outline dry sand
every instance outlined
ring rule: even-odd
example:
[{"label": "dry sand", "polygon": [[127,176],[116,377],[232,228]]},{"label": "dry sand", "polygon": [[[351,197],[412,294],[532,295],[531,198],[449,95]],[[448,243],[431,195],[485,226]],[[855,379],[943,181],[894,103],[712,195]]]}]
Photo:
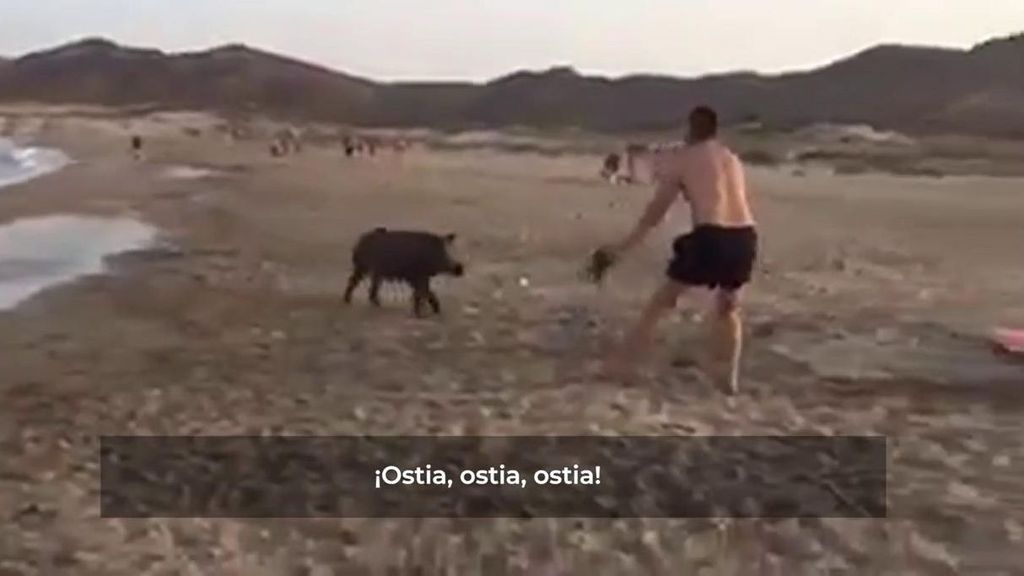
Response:
[{"label": "dry sand", "polygon": [[[0,192],[0,224],[25,216],[58,213],[133,215],[160,228],[177,247],[114,258],[116,272],[51,289],[0,317],[0,574],[94,575],[184,574],[1022,574],[1024,542],[1024,364],[992,354],[984,335],[995,324],[1024,325],[1024,197],[1021,180],[980,178],[917,179],[875,175],[841,177],[753,168],[750,173],[763,231],[763,265],[749,296],[745,394],[731,400],[716,394],[687,367],[697,346],[708,296],[696,293],[664,328],[644,385],[628,389],[579,377],[630,319],[661,274],[671,230],[663,230],[600,291],[575,277],[588,251],[624,232],[647,198],[644,187],[611,187],[595,179],[600,157],[425,151],[346,162],[337,150],[310,147],[300,156],[272,160],[263,141],[228,143],[200,116],[130,121],[68,114],[19,125],[39,142],[64,148],[79,161],[65,170]],[[97,434],[361,433],[616,434],[885,434],[890,440],[891,519],[713,523],[705,521],[99,520]],[[438,286],[444,317],[415,321],[404,293],[386,294],[384,310],[372,309],[361,292],[350,308],[339,301],[355,236],[375,225],[457,231],[469,276]],[[128,129],[147,134],[147,162],[134,164],[126,153]],[[166,170],[179,165],[211,169],[214,174],[172,179]]]}]

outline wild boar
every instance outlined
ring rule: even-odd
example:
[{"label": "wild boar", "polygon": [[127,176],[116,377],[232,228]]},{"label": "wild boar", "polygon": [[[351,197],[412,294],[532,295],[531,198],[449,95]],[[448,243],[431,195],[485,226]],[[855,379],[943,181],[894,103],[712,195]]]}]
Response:
[{"label": "wild boar", "polygon": [[380,306],[379,289],[383,281],[404,282],[412,288],[413,313],[417,316],[422,316],[424,302],[429,304],[436,315],[441,311],[440,304],[430,285],[431,279],[435,276],[443,274],[460,277],[464,274],[464,266],[451,256],[450,249],[456,238],[455,234],[440,235],[421,231],[389,230],[380,227],[361,236],[353,250],[352,257],[353,269],[344,294],[344,303],[350,303],[354,291],[366,276],[370,277],[369,301],[376,306]]}]

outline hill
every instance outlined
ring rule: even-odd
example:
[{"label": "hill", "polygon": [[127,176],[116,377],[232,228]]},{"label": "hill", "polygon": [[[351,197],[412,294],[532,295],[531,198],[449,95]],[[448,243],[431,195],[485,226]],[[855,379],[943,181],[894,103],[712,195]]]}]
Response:
[{"label": "hill", "polygon": [[728,122],[755,118],[779,128],[824,121],[861,123],[913,132],[942,131],[1024,137],[1024,34],[988,41],[966,50],[893,45],[877,46],[815,70],[775,75],[740,73],[687,79],[659,76],[632,76],[616,79],[583,75],[570,68],[517,72],[486,83],[378,83],[241,45],[231,45],[201,52],[175,54],[120,46],[106,40],[89,39],[0,63],[0,101],[129,105],[149,104],[172,108],[203,109],[234,113],[256,111],[299,120],[318,120],[368,126],[418,126],[442,128],[494,128],[507,126],[572,127],[604,131],[656,129],[680,125],[689,107],[698,103],[713,103]]},{"label": "hill", "polygon": [[264,110],[289,117],[356,119],[367,106],[373,93],[374,83],[240,45],[230,45],[198,53],[167,54],[160,51],[122,47],[106,40],[89,39],[21,57],[0,68],[0,100],[12,101],[25,100],[49,103],[74,103],[112,105],[157,105],[176,108],[228,111]]}]

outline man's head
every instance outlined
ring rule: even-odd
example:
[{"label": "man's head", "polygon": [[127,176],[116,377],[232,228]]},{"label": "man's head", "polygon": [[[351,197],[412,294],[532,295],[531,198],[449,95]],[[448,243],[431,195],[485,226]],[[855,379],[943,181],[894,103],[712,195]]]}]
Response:
[{"label": "man's head", "polygon": [[693,109],[689,116],[689,133],[688,137],[691,142],[701,142],[716,137],[718,129],[718,119],[717,114],[712,108],[705,106],[698,106]]}]

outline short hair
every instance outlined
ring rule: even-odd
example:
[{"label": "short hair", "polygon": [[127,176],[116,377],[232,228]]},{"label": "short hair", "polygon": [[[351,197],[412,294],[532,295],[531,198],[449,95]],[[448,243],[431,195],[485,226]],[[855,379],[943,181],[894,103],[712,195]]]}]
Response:
[{"label": "short hair", "polygon": [[711,107],[705,106],[696,106],[691,112],[689,116],[690,125],[698,134],[706,136],[713,136],[717,134],[718,126],[718,115]]}]

